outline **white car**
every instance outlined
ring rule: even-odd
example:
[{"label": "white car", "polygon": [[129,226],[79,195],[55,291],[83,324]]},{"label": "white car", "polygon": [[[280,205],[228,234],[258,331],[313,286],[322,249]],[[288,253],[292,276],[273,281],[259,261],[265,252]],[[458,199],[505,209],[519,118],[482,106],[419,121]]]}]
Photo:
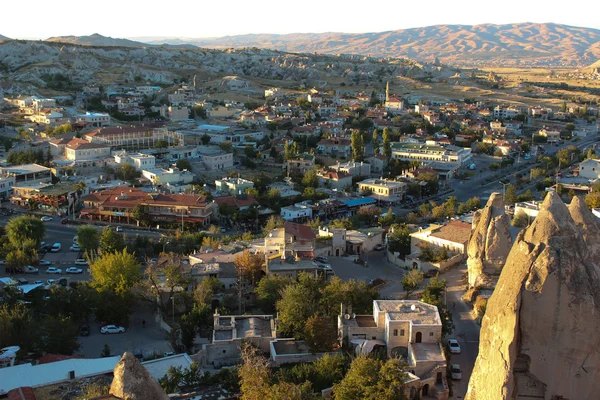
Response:
[{"label": "white car", "polygon": [[461,353],[461,349],[460,345],[456,339],[449,339],[447,344],[449,349],[450,353],[455,354],[459,354]]},{"label": "white car", "polygon": [[459,364],[451,364],[450,368],[451,374],[451,378],[455,380],[460,380],[462,377],[462,372],[460,367]]},{"label": "white car", "polygon": [[117,226],[115,229],[116,232],[123,232],[123,228],[121,226]]},{"label": "white car", "polygon": [[83,272],[84,271],[80,268],[72,267],[68,267],[65,272],[69,274],[79,274]]},{"label": "white car", "polygon": [[41,216],[41,221],[45,222],[52,221],[53,219],[52,217],[48,216],[43,216],[42,218]]},{"label": "white car", "polygon": [[112,325],[108,325],[101,328],[101,333],[104,334],[124,333],[125,332],[125,328],[120,326]]},{"label": "white car", "polygon": [[70,250],[73,251],[77,251],[77,252],[81,251],[81,249],[78,244],[74,244],[70,246]]},{"label": "white car", "polygon": [[80,258],[75,261],[75,265],[88,265],[88,264],[87,260],[83,259],[84,258]]},{"label": "white car", "polygon": [[40,262],[39,260],[39,265],[47,266],[52,264],[51,263],[51,262],[47,260],[41,260]]},{"label": "white car", "polygon": [[41,280],[37,280],[32,283],[36,284],[41,284],[45,283]]},{"label": "white car", "polygon": [[25,267],[24,270],[25,273],[34,274],[39,272],[39,269],[29,265]]},{"label": "white car", "polygon": [[51,267],[47,269],[46,273],[49,274],[60,274],[62,273],[62,269],[54,267]]}]

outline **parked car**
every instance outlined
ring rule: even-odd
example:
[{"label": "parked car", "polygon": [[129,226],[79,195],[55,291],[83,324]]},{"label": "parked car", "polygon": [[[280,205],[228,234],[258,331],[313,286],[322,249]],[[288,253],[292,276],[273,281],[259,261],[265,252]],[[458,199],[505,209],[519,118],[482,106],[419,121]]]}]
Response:
[{"label": "parked car", "polygon": [[39,269],[29,265],[25,267],[24,272],[30,274],[34,274],[39,272]]},{"label": "parked car", "polygon": [[29,281],[27,279],[23,278],[18,278],[17,281],[19,285],[24,285],[29,283]]},{"label": "parked car", "polygon": [[41,221],[45,222],[52,221],[53,219],[52,217],[48,216],[42,216],[41,219]]},{"label": "parked car", "polygon": [[75,262],[75,265],[88,265],[88,264],[87,260],[86,260],[82,258],[78,258]]},{"label": "parked car", "polygon": [[324,256],[316,256],[314,260],[318,262],[324,263],[328,263],[328,258]]},{"label": "parked car", "polygon": [[74,244],[78,244],[78,237],[76,234],[73,238],[73,242]]},{"label": "parked car", "polygon": [[120,326],[112,325],[107,325],[101,328],[101,333],[104,334],[124,333],[125,332],[125,328]]},{"label": "parked car", "polygon": [[38,265],[47,266],[51,265],[51,262],[47,260],[40,260]]},{"label": "parked car", "polygon": [[1,261],[0,259],[0,265],[5,265],[6,263],[6,261],[2,259]]},{"label": "parked car", "polygon": [[461,353],[461,349],[460,345],[456,339],[449,339],[447,344],[449,349],[450,353],[455,354],[459,354]]},{"label": "parked car", "polygon": [[451,378],[455,380],[460,380],[462,377],[462,372],[459,364],[451,364],[450,370],[451,372]]},{"label": "parked car", "polygon": [[89,336],[90,332],[90,328],[88,324],[84,324],[80,326],[80,336]]},{"label": "parked car", "polygon": [[61,224],[65,225],[66,224],[68,223],[68,219],[67,218],[63,218],[62,220],[61,218]]},{"label": "parked car", "polygon": [[116,232],[122,232],[123,230],[124,229],[120,226],[117,226],[115,229]]},{"label": "parked car", "polygon": [[81,249],[78,244],[74,244],[70,246],[70,251],[77,251],[77,252],[81,251]]},{"label": "parked car", "polygon": [[83,273],[83,270],[80,268],[79,268],[72,266],[73,267],[68,267],[65,272],[69,274],[78,274]]},{"label": "parked car", "polygon": [[34,284],[41,284],[45,283],[41,280],[37,280],[32,283]]},{"label": "parked car", "polygon": [[384,248],[385,247],[381,244],[378,244],[374,246],[374,250],[379,251],[383,250]]},{"label": "parked car", "polygon": [[49,267],[46,272],[48,274],[60,274],[62,273],[62,269],[54,267]]},{"label": "parked car", "polygon": [[60,251],[62,247],[60,243],[56,242],[58,243],[54,243],[50,250],[52,252],[58,252]]}]

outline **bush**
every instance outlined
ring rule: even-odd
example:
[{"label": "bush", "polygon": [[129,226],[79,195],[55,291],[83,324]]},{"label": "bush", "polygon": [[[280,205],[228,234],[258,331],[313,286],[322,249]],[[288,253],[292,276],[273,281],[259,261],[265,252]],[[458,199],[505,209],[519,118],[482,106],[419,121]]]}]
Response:
[{"label": "bush", "polygon": [[528,225],[529,219],[528,215],[524,212],[523,211],[519,211],[513,218],[511,224],[516,227],[524,227]]}]

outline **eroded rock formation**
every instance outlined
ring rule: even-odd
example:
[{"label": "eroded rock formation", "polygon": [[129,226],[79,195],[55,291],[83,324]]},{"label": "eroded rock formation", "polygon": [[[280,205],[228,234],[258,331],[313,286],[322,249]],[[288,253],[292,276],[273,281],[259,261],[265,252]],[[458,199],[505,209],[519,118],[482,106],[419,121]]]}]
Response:
[{"label": "eroded rock formation", "polygon": [[132,353],[126,352],[114,369],[114,378],[109,393],[117,398],[125,400],[169,400],[168,396],[157,382],[147,370]]},{"label": "eroded rock formation", "polygon": [[491,400],[532,398],[547,399],[594,399],[599,397],[600,389],[600,259],[597,249],[600,244],[600,230],[593,216],[576,197],[568,209],[556,193],[550,192],[532,225],[520,233],[509,255],[494,292],[488,303],[481,330],[479,354],[470,380],[466,400]]},{"label": "eroded rock formation", "polygon": [[468,258],[467,262],[468,270],[468,279],[470,287],[493,287],[496,279],[503,267],[512,245],[512,239],[509,230],[510,225],[509,218],[505,213],[504,204],[501,193],[493,193],[484,208],[476,212],[473,221],[473,229],[467,250]]}]

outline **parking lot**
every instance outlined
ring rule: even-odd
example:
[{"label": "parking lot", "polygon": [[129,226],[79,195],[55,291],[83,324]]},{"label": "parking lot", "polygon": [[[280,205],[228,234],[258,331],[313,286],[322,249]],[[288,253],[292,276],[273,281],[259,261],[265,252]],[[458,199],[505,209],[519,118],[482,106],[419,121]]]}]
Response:
[{"label": "parking lot", "polygon": [[[76,352],[83,355],[88,358],[96,358],[100,357],[105,344],[109,346],[111,351],[111,355],[117,355],[122,354],[126,351],[131,351],[140,350],[145,356],[149,356],[154,353],[161,354],[168,351],[172,351],[168,338],[168,333],[160,328],[155,321],[153,315],[148,309],[142,308],[131,314],[129,326],[125,326],[126,330],[125,333],[117,334],[100,334],[100,323],[95,321],[90,323],[90,335],[79,338],[80,349]],[[141,322],[145,320],[145,325]]]}]

